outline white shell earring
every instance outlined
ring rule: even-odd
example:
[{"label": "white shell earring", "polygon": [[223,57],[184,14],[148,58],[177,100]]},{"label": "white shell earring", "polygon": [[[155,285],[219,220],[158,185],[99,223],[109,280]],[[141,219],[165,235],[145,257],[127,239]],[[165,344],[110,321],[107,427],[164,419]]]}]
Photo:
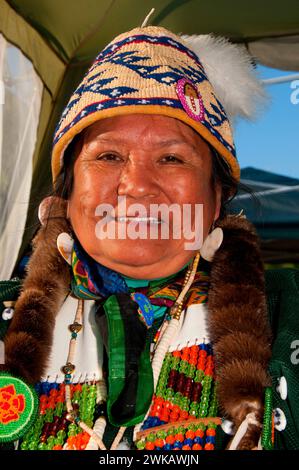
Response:
[{"label": "white shell earring", "polygon": [[72,252],[74,241],[70,234],[66,233],[67,232],[63,232],[58,235],[57,240],[57,247],[59,252],[69,265],[71,265],[72,261],[71,256],[72,258]]},{"label": "white shell earring", "polygon": [[200,251],[201,257],[207,261],[211,262],[212,261],[216,251],[218,250],[222,243],[223,239],[223,231],[220,227],[216,227],[206,238],[203,243],[202,248],[201,246]]}]

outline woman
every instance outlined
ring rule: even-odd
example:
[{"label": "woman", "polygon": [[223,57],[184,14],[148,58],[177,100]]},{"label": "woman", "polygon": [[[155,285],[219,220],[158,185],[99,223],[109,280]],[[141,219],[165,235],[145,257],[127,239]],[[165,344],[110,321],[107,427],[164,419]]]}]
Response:
[{"label": "woman", "polygon": [[[144,27],[119,35],[100,53],[69,101],[56,130],[52,159],[52,170],[55,195],[41,204],[39,213],[42,226],[33,243],[34,249],[5,341],[5,371],[2,375],[2,403],[14,403],[15,423],[9,414],[1,417],[6,441],[20,440],[20,449],[116,449],[120,448],[206,450],[223,447],[223,418],[228,419],[235,435],[229,447],[241,449],[271,448],[272,430],[271,378],[267,370],[271,352],[271,334],[267,316],[262,266],[255,231],[243,217],[225,217],[225,204],[236,192],[239,173],[230,125],[226,114],[248,114],[245,93],[239,99],[236,88],[238,76],[255,95],[261,92],[251,72],[247,56],[240,56],[233,46],[209,37],[187,42],[163,28]],[[225,87],[214,72],[216,54],[223,54],[219,75],[227,81]],[[230,61],[234,63],[233,73],[235,81],[231,92],[225,70],[232,67]],[[34,385],[39,397],[39,412],[35,412],[35,393],[29,385]]]}]

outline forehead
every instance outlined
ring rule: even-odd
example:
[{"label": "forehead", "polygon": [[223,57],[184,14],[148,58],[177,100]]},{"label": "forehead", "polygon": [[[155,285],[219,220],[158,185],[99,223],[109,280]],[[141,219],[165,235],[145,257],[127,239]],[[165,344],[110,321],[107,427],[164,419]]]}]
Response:
[{"label": "forehead", "polygon": [[138,145],[142,142],[154,145],[158,145],[164,142],[171,142],[179,144],[188,144],[193,147],[204,147],[208,148],[208,144],[204,140],[195,130],[177,119],[165,116],[157,115],[135,114],[131,115],[118,116],[101,120],[93,124],[83,131],[84,145],[102,138],[119,141],[124,143],[128,142],[132,142]]}]

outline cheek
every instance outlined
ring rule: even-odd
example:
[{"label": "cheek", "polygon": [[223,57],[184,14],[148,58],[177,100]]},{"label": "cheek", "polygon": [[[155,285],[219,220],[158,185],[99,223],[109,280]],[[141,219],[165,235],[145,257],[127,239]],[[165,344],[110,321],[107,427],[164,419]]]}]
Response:
[{"label": "cheek", "polygon": [[92,191],[91,187],[85,184],[79,185],[74,185],[74,187],[70,198],[69,199],[69,215],[72,223],[78,218],[83,217],[91,217],[95,210],[96,202],[98,199],[94,191]]},{"label": "cheek", "polygon": [[69,215],[72,221],[79,217],[88,218],[94,218],[96,209],[99,204],[104,203],[113,204],[114,184],[114,180],[111,176],[98,171],[96,168],[88,167],[83,165],[79,165],[74,168],[74,185],[72,193],[69,199]]},{"label": "cheek", "polygon": [[[205,238],[209,231],[209,229],[215,217],[216,205],[216,196],[214,188],[211,185],[209,176],[203,176],[202,172],[198,174],[195,172],[187,178],[178,178],[175,190],[172,194],[172,202],[176,202],[180,204],[190,204],[191,208],[192,228],[202,226],[203,236]],[[202,208],[200,210],[196,204],[201,204]],[[203,218],[201,220],[201,213]]]},{"label": "cheek", "polygon": [[198,174],[194,173],[183,177],[177,177],[175,187],[172,186],[172,199],[179,203],[202,204],[208,208],[215,205],[215,192],[211,185],[209,176],[203,176],[202,174]]}]

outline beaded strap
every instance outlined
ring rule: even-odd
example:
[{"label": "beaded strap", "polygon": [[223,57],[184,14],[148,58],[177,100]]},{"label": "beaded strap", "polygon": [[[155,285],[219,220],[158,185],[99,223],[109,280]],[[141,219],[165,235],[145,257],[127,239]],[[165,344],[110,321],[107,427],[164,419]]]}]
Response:
[{"label": "beaded strap", "polygon": [[274,428],[273,405],[273,392],[271,387],[267,387],[265,390],[264,413],[263,424],[263,428],[261,440],[261,444],[263,449],[268,450],[272,450],[274,446]]},{"label": "beaded strap", "polygon": [[163,426],[153,429],[146,433],[139,433],[137,436],[138,440],[136,445],[138,450],[164,450],[168,451],[173,450],[214,450],[215,444],[216,428],[221,422],[221,418],[207,418],[209,419],[194,420],[190,420],[181,424],[179,422],[174,426]]}]

